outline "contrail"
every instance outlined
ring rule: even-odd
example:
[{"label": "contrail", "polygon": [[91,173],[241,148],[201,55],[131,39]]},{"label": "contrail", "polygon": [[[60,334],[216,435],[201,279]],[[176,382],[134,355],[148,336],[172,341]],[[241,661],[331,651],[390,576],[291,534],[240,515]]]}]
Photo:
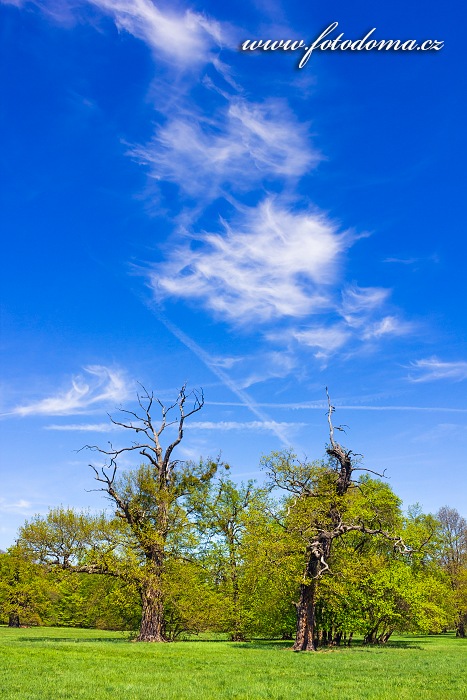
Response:
[{"label": "contrail", "polygon": [[248,408],[259,420],[271,423],[271,430],[282,443],[286,447],[290,447],[290,442],[287,438],[283,430],[278,425],[274,425],[274,421],[267,414],[260,410],[252,399],[248,395],[245,391],[237,387],[233,380],[220,368],[215,364],[210,355],[191,338],[179,328],[165,318],[156,310],[158,318],[174,336],[190,350],[207,366],[209,370],[219,378],[221,382],[237,396],[240,400],[242,405]]},{"label": "contrail", "polygon": [[[467,413],[467,408],[445,407],[402,406],[398,405],[375,406],[373,405],[348,405],[335,403],[335,409],[369,411],[410,411],[433,412]],[[259,403],[257,406],[272,408],[299,410],[299,409],[308,410],[327,410],[327,406],[324,402],[320,403],[300,402],[302,403]],[[234,402],[225,402],[207,401],[206,403],[210,405],[229,406],[240,406],[241,404]]]}]

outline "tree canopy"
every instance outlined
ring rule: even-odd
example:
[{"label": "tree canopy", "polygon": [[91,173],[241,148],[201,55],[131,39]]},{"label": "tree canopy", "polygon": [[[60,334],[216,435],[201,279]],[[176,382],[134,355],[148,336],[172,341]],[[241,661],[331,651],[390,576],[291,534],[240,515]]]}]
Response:
[{"label": "tree canopy", "polygon": [[[301,460],[290,450],[269,453],[261,461],[267,478],[263,485],[236,482],[230,466],[217,460],[180,461],[174,453],[184,436],[185,421],[204,407],[203,392],[188,392],[184,385],[173,404],[166,406],[145,389],[138,397],[139,412],[120,409],[119,417],[109,420],[134,439],[122,445],[86,446],[99,460],[90,464],[98,486],[112,507],[100,513],[57,507],[24,523],[15,547],[0,556],[0,614],[11,624],[61,624],[132,629],[139,625],[137,640],[159,642],[177,639],[181,634],[210,630],[228,634],[232,640],[244,640],[256,635],[293,638],[295,651],[311,651],[323,644],[349,643],[356,633],[369,644],[386,642],[394,631],[438,632],[453,626],[464,637],[467,618],[467,529],[465,520],[452,508],[442,507],[436,516],[423,513],[417,504],[403,514],[400,500],[380,474],[364,468],[359,456],[338,443],[333,419],[334,409],[328,397],[329,442],[322,460]],[[140,461],[133,469],[122,469],[121,461],[130,454]]]}]

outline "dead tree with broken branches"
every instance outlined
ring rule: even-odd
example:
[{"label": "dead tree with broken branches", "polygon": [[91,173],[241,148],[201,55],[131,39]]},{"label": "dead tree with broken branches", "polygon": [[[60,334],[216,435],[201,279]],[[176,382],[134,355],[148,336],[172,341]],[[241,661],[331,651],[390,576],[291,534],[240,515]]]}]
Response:
[{"label": "dead tree with broken branches", "polygon": [[278,487],[290,494],[283,526],[299,533],[300,541],[304,543],[304,572],[296,605],[297,615],[296,632],[294,646],[294,651],[315,651],[317,646],[316,631],[316,604],[317,586],[319,579],[330,572],[330,556],[333,542],[351,532],[359,532],[369,536],[378,536],[390,542],[397,551],[410,552],[399,536],[384,529],[380,522],[376,528],[362,519],[357,519],[348,513],[349,489],[361,487],[353,476],[355,471],[364,471],[382,477],[383,475],[359,466],[361,457],[341,445],[335,438],[335,430],[343,431],[343,426],[333,426],[332,416],[335,410],[326,387],[328,407],[327,412],[330,439],[326,451],[329,460],[316,463],[299,462],[292,452],[274,453],[263,460],[270,479],[270,487]]}]

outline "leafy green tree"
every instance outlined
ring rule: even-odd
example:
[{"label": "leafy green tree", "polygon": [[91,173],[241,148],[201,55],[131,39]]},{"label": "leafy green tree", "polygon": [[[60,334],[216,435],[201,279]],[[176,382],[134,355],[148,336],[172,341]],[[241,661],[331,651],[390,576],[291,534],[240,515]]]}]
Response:
[{"label": "leafy green tree", "polygon": [[316,616],[317,636],[321,643],[339,644],[343,639],[349,639],[353,633],[362,631],[362,618],[366,621],[366,613],[362,613],[359,597],[363,581],[379,567],[394,558],[395,554],[393,550],[394,541],[387,533],[402,530],[401,502],[391,489],[387,483],[371,478],[365,473],[345,495],[345,517],[347,521],[361,524],[361,528],[347,531],[345,537],[335,538],[328,560],[331,576],[323,577],[317,581],[317,593]]},{"label": "leafy green tree", "polygon": [[195,556],[192,560],[168,559],[164,574],[164,589],[166,633],[168,639],[174,640],[188,633],[197,634],[209,630],[224,630],[223,620],[225,616],[224,599],[218,592],[210,568],[206,566]]},{"label": "leafy green tree", "polygon": [[245,601],[243,574],[245,563],[245,555],[243,543],[243,537],[252,513],[258,513],[265,501],[265,490],[254,487],[254,482],[250,481],[246,484],[237,485],[227,477],[228,465],[224,465],[225,472],[214,482],[208,492],[199,497],[199,492],[195,493],[198,528],[204,541],[204,561],[210,568],[215,578],[217,590],[223,599],[222,628],[230,633],[232,641],[244,640],[247,624],[247,608]]},{"label": "leafy green tree", "polygon": [[465,639],[467,627],[467,522],[456,509],[445,506],[438,511],[436,516],[441,526],[441,535],[442,545],[440,555],[440,561],[449,578],[455,596],[457,612],[456,619],[456,635]]},{"label": "leafy green tree", "polygon": [[56,626],[78,627],[119,630],[136,630],[141,618],[141,605],[137,589],[130,583],[126,583],[119,578],[102,575],[89,576],[85,574],[80,574],[67,570],[55,570],[50,571],[48,577],[52,580],[51,595],[51,605],[43,619],[45,624]]},{"label": "leafy green tree", "polygon": [[355,532],[335,542],[330,560],[333,575],[322,579],[318,592],[317,622],[322,640],[335,643],[356,633],[363,634],[366,643],[384,644],[394,631],[405,632],[439,632],[454,619],[454,601],[447,577],[437,562],[436,556],[439,551],[439,524],[433,516],[423,514],[419,506],[410,507],[407,518],[400,513],[400,502],[386,484],[363,476],[358,489],[349,494],[353,501],[354,516],[369,518],[368,505],[377,514],[379,523],[386,529],[397,529],[411,546],[410,557],[401,556],[385,538],[369,537],[365,533]]},{"label": "leafy green tree", "polygon": [[0,554],[0,614],[8,619],[8,626],[13,627],[19,627],[23,624],[39,624],[49,605],[48,587],[43,568],[31,562],[19,547],[12,547],[8,552]]},{"label": "leafy green tree", "polygon": [[[39,561],[83,573],[103,574],[120,578],[136,587],[141,597],[142,615],[138,641],[167,642],[165,607],[164,578],[168,560],[177,557],[182,559],[195,544],[193,525],[185,506],[194,491],[204,491],[217,470],[217,462],[184,463],[173,458],[173,452],[182,440],[186,420],[201,409],[204,403],[203,395],[195,392],[188,394],[184,385],[175,402],[167,407],[146,390],[138,398],[139,412],[121,409],[122,420],[111,419],[113,424],[135,436],[135,441],[123,447],[114,447],[110,442],[107,449],[89,445],[85,447],[103,457],[103,464],[91,465],[100,488],[115,507],[114,517],[94,516],[62,509],[52,510],[46,518],[37,517],[21,529],[20,539]],[[119,460],[137,453],[146,461],[139,468],[119,475]],[[174,438],[164,449],[161,442],[162,434],[171,426],[176,429]],[[158,407],[161,417],[158,426],[153,422],[152,413],[154,407]]]},{"label": "leafy green tree", "polygon": [[[339,570],[342,576],[330,576],[323,579],[320,591],[321,623],[324,629],[332,630],[334,642],[343,635],[356,632],[362,634],[367,644],[385,644],[394,631],[430,633],[440,632],[452,618],[452,595],[446,580],[439,569],[413,571],[411,563],[390,555],[374,553],[358,553],[349,567],[349,560],[342,561]],[[332,641],[329,634],[327,640]]]},{"label": "leafy green tree", "polygon": [[296,620],[296,609],[294,603],[302,571],[302,550],[298,548],[290,532],[285,529],[273,502],[266,502],[263,507],[250,511],[242,541],[243,562],[241,584],[241,598],[244,614],[245,634],[267,637],[277,637],[286,639],[293,638]]}]

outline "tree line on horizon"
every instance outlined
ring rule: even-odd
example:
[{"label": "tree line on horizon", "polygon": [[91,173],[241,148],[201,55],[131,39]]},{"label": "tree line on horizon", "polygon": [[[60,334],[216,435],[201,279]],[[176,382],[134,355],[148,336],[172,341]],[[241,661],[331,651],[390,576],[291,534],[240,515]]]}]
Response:
[{"label": "tree line on horizon", "polygon": [[[385,643],[394,632],[437,633],[451,628],[465,638],[467,623],[467,522],[456,510],[445,506],[434,517],[415,505],[404,515],[399,498],[377,473],[362,467],[359,456],[343,447],[335,437],[334,410],[328,395],[329,442],[323,460],[301,462],[291,450],[270,453],[261,460],[267,478],[261,487],[252,481],[238,485],[231,477],[230,466],[218,460],[180,461],[173,454],[183,437],[185,421],[204,407],[203,392],[187,392],[184,385],[173,405],[166,406],[145,389],[138,399],[138,411],[121,409],[120,420],[110,420],[136,438],[123,447],[86,445],[100,460],[91,465],[99,488],[113,505],[112,513],[93,514],[60,507],[24,522],[15,545],[0,555],[0,621],[13,626],[36,624],[135,630],[137,641],[168,642],[189,633],[222,632],[238,642],[254,637],[293,638],[295,651],[312,651],[325,644],[350,644],[354,635],[362,636],[367,644]],[[121,458],[136,453],[142,462],[134,470],[120,471]],[[175,437],[163,448],[163,433],[172,425]]]}]

